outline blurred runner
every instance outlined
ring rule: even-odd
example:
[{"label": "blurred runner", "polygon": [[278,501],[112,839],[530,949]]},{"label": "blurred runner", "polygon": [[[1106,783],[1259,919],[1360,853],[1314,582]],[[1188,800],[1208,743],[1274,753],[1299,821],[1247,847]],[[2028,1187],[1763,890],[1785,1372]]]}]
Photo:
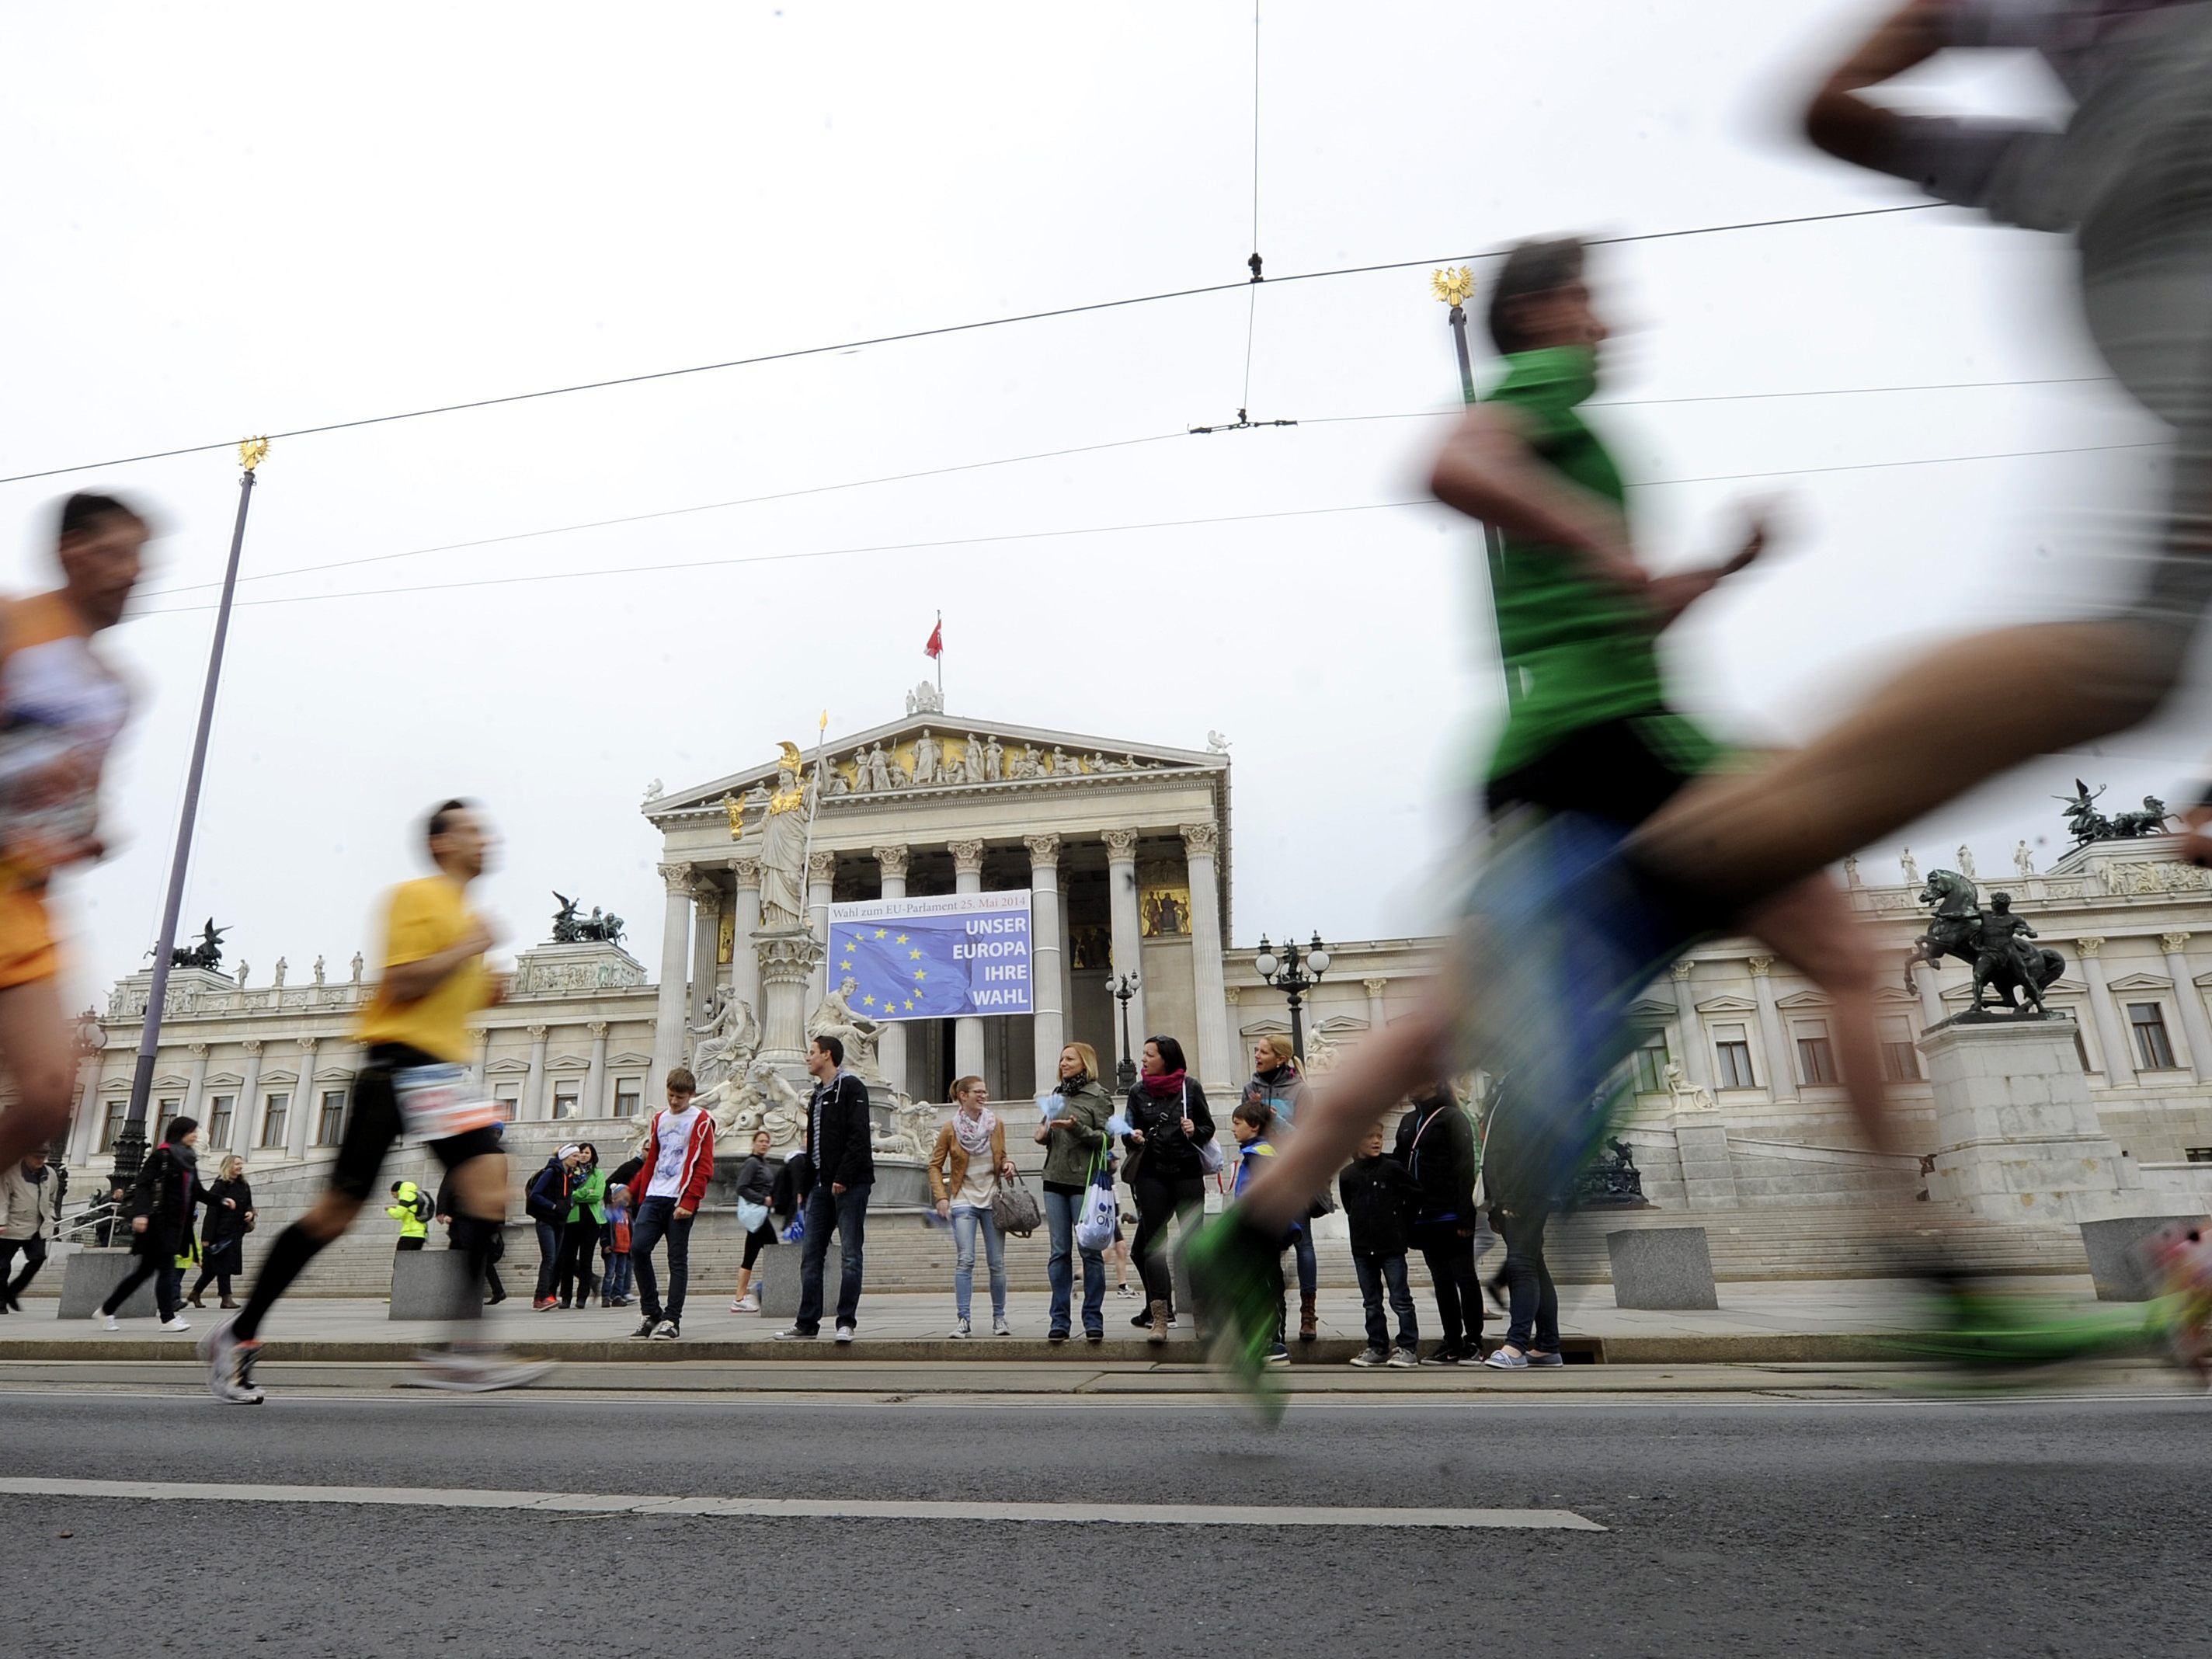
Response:
[{"label": "blurred runner", "polygon": [[[1275,1168],[1194,1246],[1193,1274],[1225,1334],[1218,1357],[1248,1376],[1261,1306],[1255,1241],[1286,1222],[1349,1154],[1364,1127],[1422,1078],[1480,1062],[1505,1074],[1507,1149],[1493,1135],[1486,1170],[1532,1193],[1556,1191],[1586,1157],[1605,1121],[1607,1076],[1626,1054],[1626,1006],[1642,983],[1699,935],[1756,926],[1759,907],[1847,854],[2032,756],[2087,743],[2140,723],[2170,695],[2212,587],[2212,6],[2197,0],[1915,0],[1886,16],[1819,88],[1806,114],[1808,134],[1825,149],[2010,223],[2075,234],[2082,302],[2093,336],[2123,386],[2175,430],[2172,499],[2162,540],[2133,592],[2098,618],[2014,628],[1948,643],[1894,678],[1809,746],[1739,775],[1712,771],[1674,795],[1632,837],[1582,805],[1506,836],[1471,894],[1454,983],[1442,984],[1419,1020],[1348,1058]],[[1863,94],[1951,47],[2039,50],[2079,101],[2064,130],[1901,115]],[[2015,1321],[1960,1294],[1954,1358],[2060,1358],[2142,1335],[2124,1315],[2060,1328]],[[1599,562],[1601,532],[1588,520],[1514,526],[1493,501],[1475,510],[1505,529],[1583,549],[1627,591],[1636,585],[1620,559]],[[1437,493],[1455,504],[1453,454],[1471,449],[1465,428],[1437,469]]]},{"label": "blurred runner", "polygon": [[61,502],[56,544],[63,586],[27,599],[0,603],[0,1063],[15,1085],[15,1103],[0,1116],[0,1169],[12,1170],[33,1150],[45,1148],[67,1129],[76,1067],[70,1027],[57,988],[58,951],[44,896],[55,871],[101,857],[97,800],[104,759],[129,714],[128,690],[93,647],[93,636],[119,622],[140,572],[149,526],[143,514],[115,496],[80,492]]},{"label": "blurred runner", "polygon": [[[489,927],[466,906],[467,886],[485,870],[493,840],[473,805],[456,799],[441,804],[428,818],[425,840],[438,873],[398,885],[389,903],[383,971],[355,1035],[368,1051],[326,1191],[271,1246],[243,1310],[202,1340],[211,1393],[228,1403],[260,1404],[264,1394],[252,1377],[260,1328],[272,1306],[321,1251],[345,1231],[374,1190],[386,1152],[401,1136],[428,1146],[451,1174],[453,1242],[465,1262],[447,1316],[463,1332],[481,1329],[484,1281],[507,1206],[507,1169],[495,1107],[468,1088],[465,1069],[474,1045],[465,1022],[504,997],[504,983],[484,968],[483,956],[496,942]],[[496,1345],[462,1339],[422,1358],[422,1385],[470,1393],[523,1386],[550,1370],[550,1364],[515,1363]]]}]

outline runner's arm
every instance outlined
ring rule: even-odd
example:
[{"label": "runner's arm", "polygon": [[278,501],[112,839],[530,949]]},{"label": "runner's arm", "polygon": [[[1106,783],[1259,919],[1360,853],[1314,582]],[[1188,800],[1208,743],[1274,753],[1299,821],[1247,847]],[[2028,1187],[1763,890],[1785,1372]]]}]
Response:
[{"label": "runner's arm", "polygon": [[1630,591],[1641,591],[1648,578],[1635,557],[1622,517],[1607,502],[1579,489],[1542,464],[1529,446],[1518,417],[1509,408],[1486,404],[1470,410],[1447,441],[1432,469],[1430,488],[1440,501],[1498,529],[1536,543],[1567,549],[1595,573]]}]

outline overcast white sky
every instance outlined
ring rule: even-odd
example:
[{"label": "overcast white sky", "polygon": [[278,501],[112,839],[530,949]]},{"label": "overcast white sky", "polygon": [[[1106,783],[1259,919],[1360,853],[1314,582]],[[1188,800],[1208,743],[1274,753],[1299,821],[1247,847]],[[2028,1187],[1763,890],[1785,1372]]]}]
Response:
[{"label": "overcast white sky", "polygon": [[[1423,927],[1422,876],[1450,834],[1495,695],[1471,536],[1434,507],[988,544],[994,536],[1401,501],[1417,496],[1437,420],[1322,421],[1443,409],[1455,393],[1443,313],[1422,269],[1267,288],[1258,295],[1249,408],[1300,428],[1187,438],[296,575],[279,573],[514,533],[1163,434],[1232,416],[1243,395],[1247,295],[1188,299],[282,442],[262,472],[185,915],[226,921],[255,973],[368,946],[375,894],[411,869],[418,813],[448,792],[486,798],[511,843],[489,896],[523,942],[542,935],[551,885],[634,917],[633,950],[657,960],[655,840],[635,809],[648,778],[678,787],[766,757],[828,706],[836,732],[896,715],[942,607],[953,714],[1198,748],[1211,727],[1235,739],[1235,933],[1391,934]],[[13,9],[0,23],[0,239],[13,299],[0,474],[1242,276],[1251,243],[1253,24],[1247,5],[757,5]],[[1785,102],[1860,0],[1323,4],[1267,0],[1262,27],[1260,244],[1271,273],[1475,253],[1528,233],[1652,230],[1881,205],[1908,198],[1809,156],[1786,134]],[[2138,441],[2156,434],[2098,386],[2018,387],[1697,404],[1643,401],[1607,412],[1656,561],[1714,550],[1746,493],[1787,489],[1798,538],[1673,642],[1686,690],[1733,732],[1785,737],[1815,726],[1899,629],[1953,630],[2105,587],[2083,504],[2148,498],[2154,474],[2141,451],[1821,473],[1755,483],[1662,481]],[[1624,247],[1601,270],[1627,337],[1605,396],[1638,400],[2096,374],[2066,304],[2058,246],[1936,211]],[[0,486],[9,590],[41,583],[49,501],[73,483],[136,491],[169,522],[145,608],[112,642],[143,690],[140,721],[111,770],[112,862],[72,884],[82,995],[134,966],[153,934],[235,489],[227,453]],[[2128,798],[2195,762],[2181,716],[2110,756],[2051,763],[1910,832],[1925,866],[1966,837],[1996,869],[2017,836],[2059,837],[2052,793],[2078,769]],[[1984,104],[2047,100],[2047,83],[2018,64],[1948,78]],[[919,542],[951,544],[751,565],[732,561]]]}]

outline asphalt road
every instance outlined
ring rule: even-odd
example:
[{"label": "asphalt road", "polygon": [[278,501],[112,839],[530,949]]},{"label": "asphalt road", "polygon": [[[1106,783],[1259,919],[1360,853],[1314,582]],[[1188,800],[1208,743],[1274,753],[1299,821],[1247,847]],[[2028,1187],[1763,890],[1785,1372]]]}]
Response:
[{"label": "asphalt road", "polygon": [[693,1654],[1147,1655],[1590,1654],[2151,1655],[2212,1652],[2203,1609],[2203,1542],[2212,1515],[2212,1402],[2176,1396],[1952,1401],[1618,1400],[1472,1407],[1342,1400],[1297,1406],[1273,1432],[1214,1405],[1096,1399],[1076,1403],[560,1398],[294,1397],[246,1411],[174,1390],[139,1395],[0,1393],[0,1477],[421,1488],[447,1504],[453,1489],[941,1502],[1070,1501],[1145,1505],[1476,1506],[1572,1510],[1606,1531],[1402,1529],[1358,1525],[1169,1527],[1039,1522],[542,1514],[501,1509],[0,1495],[0,1589],[25,1655]]}]

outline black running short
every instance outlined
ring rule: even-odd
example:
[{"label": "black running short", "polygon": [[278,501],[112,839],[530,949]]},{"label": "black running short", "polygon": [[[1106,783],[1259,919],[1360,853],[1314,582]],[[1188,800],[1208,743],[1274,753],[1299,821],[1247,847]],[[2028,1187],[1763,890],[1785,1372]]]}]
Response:
[{"label": "black running short", "polygon": [[1642,823],[1698,775],[1694,729],[1668,711],[1655,711],[1651,715],[1631,716],[1585,727],[1571,733],[1528,764],[1490,781],[1485,794],[1492,815],[1519,806],[1579,813],[1631,827]]},{"label": "black running short", "polygon": [[[361,1201],[374,1194],[386,1155],[403,1134],[403,1122],[392,1079],[395,1070],[440,1063],[435,1056],[402,1044],[379,1044],[371,1048],[353,1090],[349,1113],[330,1180],[331,1188]],[[450,1170],[477,1157],[501,1152],[504,1148],[497,1130],[486,1127],[428,1143],[444,1167]]]}]

